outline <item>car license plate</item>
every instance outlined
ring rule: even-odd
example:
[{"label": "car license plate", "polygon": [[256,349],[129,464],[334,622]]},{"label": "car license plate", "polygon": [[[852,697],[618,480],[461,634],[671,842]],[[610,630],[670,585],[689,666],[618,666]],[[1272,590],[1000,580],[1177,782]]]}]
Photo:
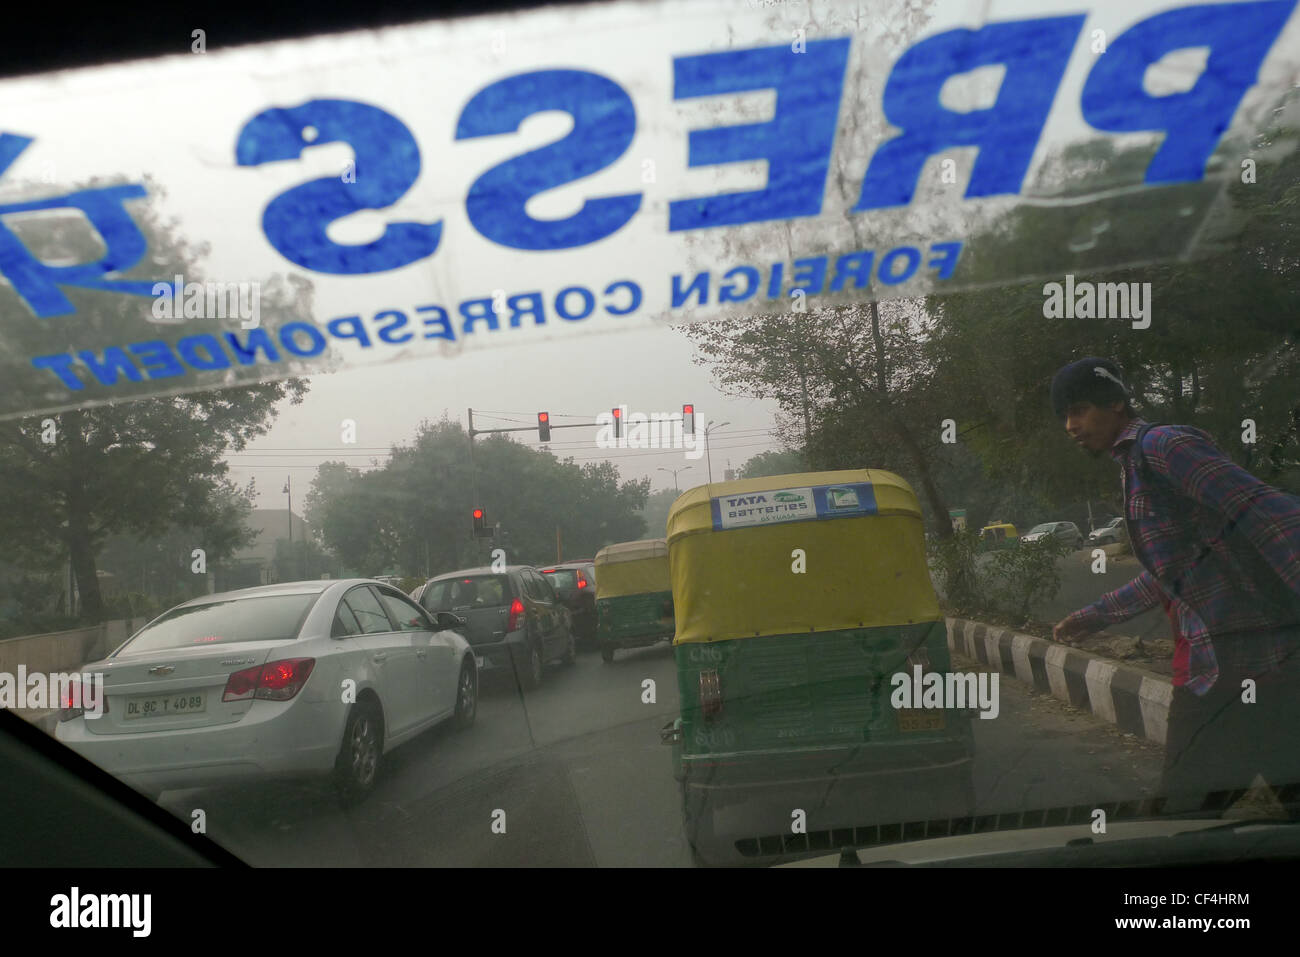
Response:
[{"label": "car license plate", "polygon": [[152,718],[206,712],[206,694],[194,692],[181,694],[142,696],[128,699],[125,704],[125,720]]},{"label": "car license plate", "polygon": [[945,720],[943,711],[935,711],[923,709],[900,709],[898,712],[899,730],[904,732],[909,731],[943,730],[945,726]]}]

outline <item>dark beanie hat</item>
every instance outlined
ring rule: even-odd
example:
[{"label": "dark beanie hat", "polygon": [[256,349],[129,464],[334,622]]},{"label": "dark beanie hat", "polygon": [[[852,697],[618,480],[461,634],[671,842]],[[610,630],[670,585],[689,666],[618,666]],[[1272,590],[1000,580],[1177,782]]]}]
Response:
[{"label": "dark beanie hat", "polygon": [[1066,365],[1057,372],[1051,384],[1050,394],[1053,411],[1058,418],[1063,418],[1069,405],[1085,402],[1100,406],[1119,401],[1128,402],[1129,396],[1121,370],[1113,361],[1095,357],[1088,357]]}]

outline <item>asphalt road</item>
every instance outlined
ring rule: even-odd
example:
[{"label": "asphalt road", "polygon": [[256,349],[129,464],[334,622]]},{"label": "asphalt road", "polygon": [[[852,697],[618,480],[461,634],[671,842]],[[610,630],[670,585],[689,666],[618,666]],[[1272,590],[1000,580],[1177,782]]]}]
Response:
[{"label": "asphalt road", "polygon": [[[224,791],[175,791],[164,794],[162,804],[187,821],[201,808],[208,834],[254,866],[691,866],[682,831],[678,791],[670,769],[670,749],[659,742],[658,729],[677,715],[677,692],[670,648],[664,645],[624,653],[610,666],[593,653],[581,654],[574,666],[551,668],[540,690],[524,698],[506,680],[484,681],[476,726],[462,733],[444,726],[390,753],[375,792],[362,807],[344,813],[325,791],[279,785]],[[1156,785],[1162,751],[1013,681],[1001,681],[999,718],[975,721],[977,813],[999,813],[1146,797]],[[655,681],[656,702],[643,703],[643,681]],[[958,660],[956,670],[977,670],[975,663]]]}]

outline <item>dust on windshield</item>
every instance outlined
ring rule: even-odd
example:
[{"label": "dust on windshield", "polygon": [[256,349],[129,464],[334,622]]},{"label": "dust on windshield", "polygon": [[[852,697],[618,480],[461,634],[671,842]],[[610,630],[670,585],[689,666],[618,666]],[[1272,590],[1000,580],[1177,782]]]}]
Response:
[{"label": "dust on windshield", "polygon": [[[173,149],[74,148],[72,133],[103,111],[90,75],[0,81],[17,132],[0,133],[0,369],[0,673],[98,676],[108,717],[0,679],[0,701],[188,822],[202,808],[208,835],[253,864],[429,866],[741,866],[901,848],[998,830],[1041,831],[1048,850],[1080,837],[1151,836],[1171,820],[1292,819],[1300,806],[1300,390],[1297,103],[1289,82],[1300,48],[1290,4],[1098,3],[1085,9],[890,2],[868,17],[849,4],[623,3],[404,27],[285,49],[285,75],[254,92],[232,83],[250,53],[126,66],[103,81],[163,108],[181,92],[210,104],[220,135]],[[236,711],[217,708],[232,674],[250,690]],[[429,106],[428,62],[453,85]],[[104,659],[148,625],[127,647],[129,670]],[[312,581],[312,595],[257,592]]]}]

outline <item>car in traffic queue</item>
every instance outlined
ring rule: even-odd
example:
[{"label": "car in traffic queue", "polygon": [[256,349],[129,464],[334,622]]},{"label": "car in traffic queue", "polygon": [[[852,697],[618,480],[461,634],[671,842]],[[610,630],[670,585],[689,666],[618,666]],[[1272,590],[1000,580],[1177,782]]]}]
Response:
[{"label": "car in traffic queue", "polygon": [[286,778],[333,778],[342,803],[353,806],[371,792],[386,752],[448,719],[461,729],[472,725],[476,713],[478,676],[475,658],[453,615],[431,615],[396,589],[373,579],[283,583],[203,596],[178,605],[151,621],[102,661],[86,665],[83,672],[104,674],[103,705],[87,712],[84,696],[65,699],[54,736],[79,754],[155,798],[164,790]]},{"label": "car in traffic queue", "polygon": [[1120,543],[1125,540],[1126,530],[1124,520],[1121,516],[1114,518],[1090,532],[1088,536],[1089,543],[1099,545]]},{"label": "car in traffic queue", "polygon": [[667,542],[661,539],[612,544],[600,550],[595,559],[597,574],[596,604],[598,643],[605,663],[613,662],[617,650],[647,646],[672,639],[675,629],[671,580],[669,572]]},{"label": "car in traffic queue", "polygon": [[1023,544],[1032,544],[1050,536],[1064,543],[1072,549],[1077,549],[1083,546],[1084,538],[1078,527],[1072,522],[1050,522],[1039,524],[1030,529],[1019,541]]},{"label": "car in traffic queue", "polygon": [[596,579],[594,563],[588,560],[573,560],[538,569],[548,578],[562,603],[569,609],[576,640],[580,646],[589,649],[595,647],[597,626],[596,599]]},{"label": "car in traffic queue", "polygon": [[487,566],[438,575],[427,582],[418,602],[430,613],[450,612],[464,619],[463,631],[482,671],[509,670],[523,690],[532,690],[541,685],[547,662],[573,663],[576,658],[576,641],[569,612],[546,577],[531,565],[510,565],[499,571]]},{"label": "car in traffic queue", "polygon": [[[974,743],[968,706],[923,707],[896,696],[895,681],[943,680],[950,668],[946,624],[927,568],[921,507],[908,482],[887,471],[859,469],[781,475],[702,485],[676,499],[667,518],[669,560],[676,619],[674,650],[682,715],[661,732],[673,749],[673,770],[681,791],[684,829],[697,864],[766,863],[822,840],[852,843],[855,829],[968,816],[972,808]],[[806,831],[792,843],[792,809],[802,809]]]}]

